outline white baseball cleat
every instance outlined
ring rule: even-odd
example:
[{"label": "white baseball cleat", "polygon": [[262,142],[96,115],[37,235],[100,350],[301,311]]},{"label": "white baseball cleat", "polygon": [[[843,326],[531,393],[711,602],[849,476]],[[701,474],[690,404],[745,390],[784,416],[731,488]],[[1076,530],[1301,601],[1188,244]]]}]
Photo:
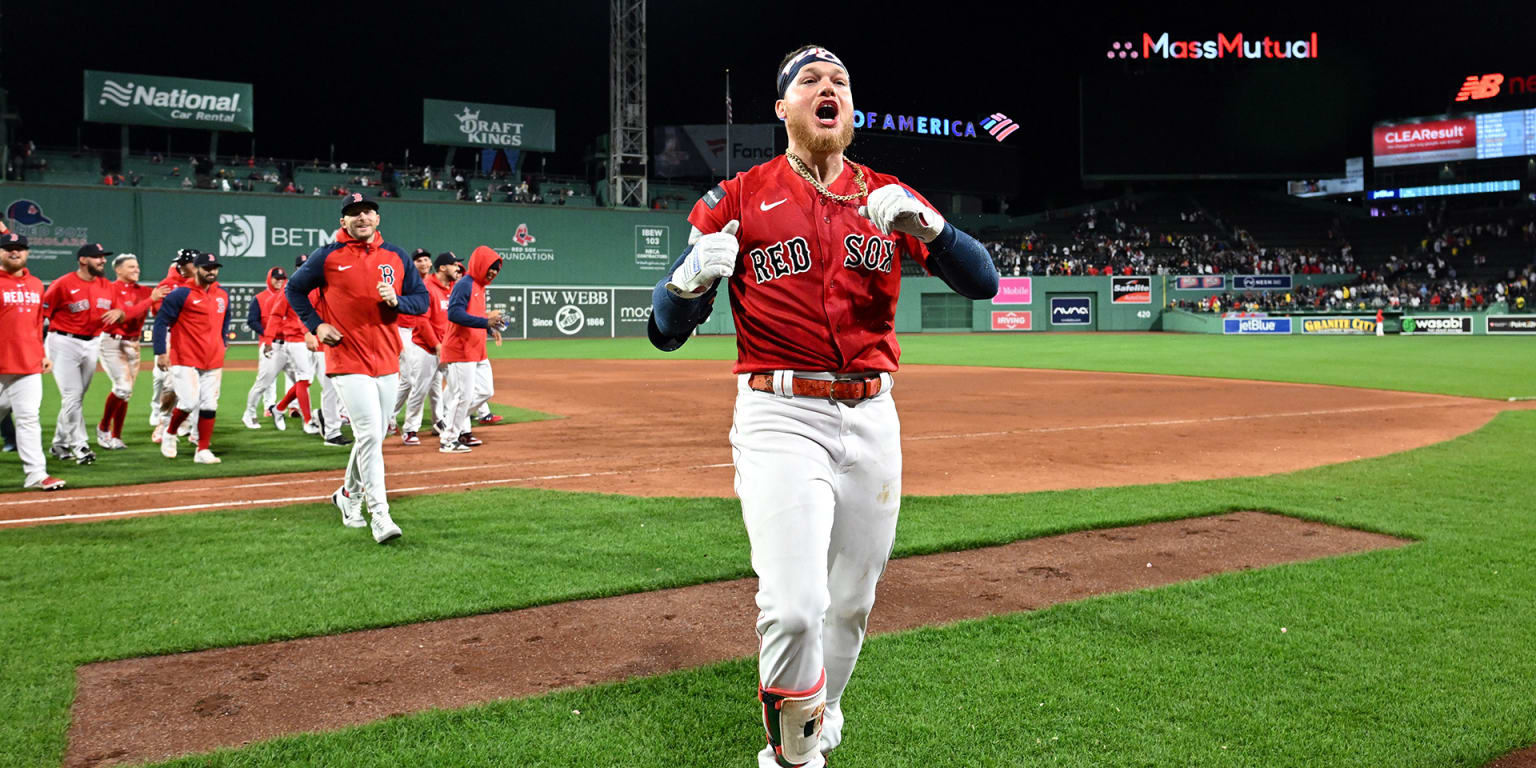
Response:
[{"label": "white baseball cleat", "polygon": [[382,544],[400,537],[402,533],[401,529],[392,520],[387,511],[371,512],[371,521],[370,525],[373,537],[377,543]]},{"label": "white baseball cleat", "polygon": [[275,429],[279,431],[286,431],[286,421],[283,412],[270,405],[266,412],[273,420]]},{"label": "white baseball cleat", "polygon": [[166,458],[173,459],[177,457],[178,453],[178,449],[177,444],[178,440],[175,434],[166,433],[161,436],[159,442],[161,455]]},{"label": "white baseball cleat", "polygon": [[248,429],[257,430],[262,427],[253,414],[244,414],[242,417],[242,424]]},{"label": "white baseball cleat", "polygon": [[216,456],[208,449],[199,449],[195,454],[193,459],[194,463],[203,464],[217,464],[221,463],[221,459]]},{"label": "white baseball cleat", "polygon": [[332,503],[341,511],[342,522],[345,527],[354,528],[364,527],[368,524],[363,517],[360,503],[354,503],[344,487],[340,487],[331,496]]},{"label": "white baseball cleat", "polygon": [[113,441],[114,439],[108,431],[96,429],[96,439],[98,446],[108,450],[112,450],[117,449]]},{"label": "white baseball cleat", "polygon": [[473,451],[469,446],[455,440],[451,442],[445,441],[440,441],[439,452],[444,453],[465,453]]},{"label": "white baseball cleat", "polygon": [[153,430],[151,440],[154,443],[158,444],[162,442],[162,438],[165,430],[164,425],[156,424]]},{"label": "white baseball cleat", "polygon": [[112,444],[109,449],[116,450],[124,449],[127,447],[125,442],[120,438],[114,436],[111,439]]}]

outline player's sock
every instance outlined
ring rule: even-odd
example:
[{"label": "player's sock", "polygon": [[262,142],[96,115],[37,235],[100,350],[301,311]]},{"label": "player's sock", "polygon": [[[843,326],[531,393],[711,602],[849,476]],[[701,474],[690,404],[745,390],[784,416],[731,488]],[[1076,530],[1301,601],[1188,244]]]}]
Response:
[{"label": "player's sock", "polygon": [[283,398],[275,405],[275,409],[279,411],[284,411],[294,400],[298,396],[300,389],[300,385],[303,384],[307,394],[307,382],[298,382],[293,385],[285,394]]},{"label": "player's sock", "polygon": [[110,430],[111,428],[118,403],[123,402],[113,393],[109,391],[105,401],[103,416],[97,426],[98,431],[106,432]]},{"label": "player's sock", "polygon": [[120,440],[128,409],[128,401],[120,399],[118,399],[116,409],[111,418],[112,425],[111,430],[112,436]]},{"label": "player's sock", "polygon": [[199,418],[197,423],[198,439],[198,446],[199,450],[206,450],[210,449],[216,413],[212,411],[200,411]]},{"label": "player's sock", "polygon": [[167,436],[173,437],[182,424],[190,415],[190,411],[184,411],[178,408],[172,408],[171,417],[168,425],[166,431]]},{"label": "player's sock", "polygon": [[297,398],[304,423],[308,423],[311,417],[311,407],[309,393],[309,381],[300,381],[295,384],[295,389],[297,392]]}]

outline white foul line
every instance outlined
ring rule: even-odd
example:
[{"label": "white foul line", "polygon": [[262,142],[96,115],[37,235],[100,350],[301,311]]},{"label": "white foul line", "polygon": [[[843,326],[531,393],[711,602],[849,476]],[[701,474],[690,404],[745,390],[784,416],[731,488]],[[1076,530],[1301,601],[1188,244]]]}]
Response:
[{"label": "white foul line", "polygon": [[[326,501],[331,497],[327,494],[320,496],[298,496],[264,499],[234,500],[197,504],[94,513],[72,514],[0,521],[0,526],[47,522],[63,522],[142,515],[158,513],[257,506],[277,506],[296,503]],[[587,478],[672,471],[688,471],[731,467],[730,462],[680,468],[662,467],[633,470],[621,470],[481,480],[393,489],[391,493],[408,493],[528,482]]]},{"label": "white foul line", "polygon": [[1025,429],[904,437],[908,441],[954,439],[959,439],[1017,434],[1038,434],[1063,432],[1196,424],[1277,418],[1317,416],[1406,409],[1456,406],[1462,403],[1424,403],[1290,412],[1209,417],[1189,419],[1177,419],[1137,422],[1029,428]]}]

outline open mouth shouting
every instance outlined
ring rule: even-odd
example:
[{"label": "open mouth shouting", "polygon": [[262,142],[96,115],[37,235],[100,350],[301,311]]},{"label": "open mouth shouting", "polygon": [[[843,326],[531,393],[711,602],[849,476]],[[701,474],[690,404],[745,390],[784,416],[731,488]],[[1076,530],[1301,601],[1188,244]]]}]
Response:
[{"label": "open mouth shouting", "polygon": [[839,109],[838,102],[834,99],[823,99],[817,102],[814,112],[816,120],[821,126],[831,128],[837,125],[839,113]]}]

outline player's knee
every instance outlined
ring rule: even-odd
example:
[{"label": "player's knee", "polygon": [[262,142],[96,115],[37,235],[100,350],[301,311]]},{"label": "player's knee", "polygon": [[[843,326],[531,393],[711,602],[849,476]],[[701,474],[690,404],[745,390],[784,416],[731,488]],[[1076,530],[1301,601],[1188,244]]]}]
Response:
[{"label": "player's knee", "polygon": [[811,636],[820,633],[825,612],[823,605],[808,605],[788,606],[765,612],[760,623],[760,630],[764,634],[775,634],[792,639]]},{"label": "player's knee", "polygon": [[116,387],[112,389],[112,394],[119,399],[126,401],[131,399],[132,392],[132,388],[120,388]]}]

